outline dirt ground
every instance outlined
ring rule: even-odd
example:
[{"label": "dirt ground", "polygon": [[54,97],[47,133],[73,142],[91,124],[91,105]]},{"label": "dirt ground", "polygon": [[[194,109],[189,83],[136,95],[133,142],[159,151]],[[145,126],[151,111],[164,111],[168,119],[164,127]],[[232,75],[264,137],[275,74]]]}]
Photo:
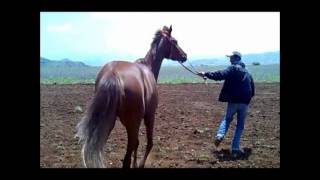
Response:
[{"label": "dirt ground", "polygon": [[[158,85],[159,97],[159,103],[156,115],[154,137],[154,145],[146,164],[146,168],[280,168],[280,83],[256,83],[256,95],[250,104],[244,131],[241,140],[241,147],[245,152],[245,156],[236,160],[231,159],[229,152],[236,119],[231,124],[227,135],[217,150],[213,143],[213,138],[223,114],[226,104],[218,101],[218,97],[222,84],[182,84],[178,85],[166,84]],[[81,146],[74,137],[76,125],[83,115],[89,101],[93,95],[94,85],[41,85],[41,95],[40,110],[41,114],[40,125],[40,168],[82,168],[80,153]],[[118,120],[115,127],[111,133],[104,149],[106,166],[112,168],[121,168],[126,149],[127,137],[125,129]],[[138,153],[139,161],[144,154],[146,143],[144,123],[140,126],[139,138],[140,144]],[[83,113],[75,110],[76,105],[82,107]]]}]

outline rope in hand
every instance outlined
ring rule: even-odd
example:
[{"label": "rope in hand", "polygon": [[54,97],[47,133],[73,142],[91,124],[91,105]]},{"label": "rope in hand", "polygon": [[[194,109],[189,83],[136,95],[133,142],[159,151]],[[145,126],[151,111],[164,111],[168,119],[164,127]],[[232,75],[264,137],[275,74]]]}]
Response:
[{"label": "rope in hand", "polygon": [[182,62],[178,61],[181,65],[182,66],[187,70],[192,73],[203,78],[208,90],[208,97],[209,95],[209,89],[207,81],[207,77],[203,74],[199,72],[196,70],[195,69],[188,61],[189,65],[194,69],[192,70],[185,66]]},{"label": "rope in hand", "polygon": [[207,79],[208,78],[201,73],[196,70],[195,69],[190,63],[189,63],[194,70],[193,71],[184,65],[182,62],[178,61],[180,64],[182,66],[187,70],[192,73],[201,77],[206,81]]}]

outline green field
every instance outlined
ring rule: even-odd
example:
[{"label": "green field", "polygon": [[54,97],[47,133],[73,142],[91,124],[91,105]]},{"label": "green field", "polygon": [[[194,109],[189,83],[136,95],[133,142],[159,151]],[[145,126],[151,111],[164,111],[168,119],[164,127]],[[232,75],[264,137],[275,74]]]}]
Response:
[{"label": "green field", "polygon": [[[74,67],[66,68],[68,67],[54,68],[50,67],[40,68],[41,77],[40,75],[40,83],[47,84],[51,84],[55,83],[60,84],[90,83],[94,83],[96,74],[100,68],[98,67]],[[171,83],[175,84],[180,83],[201,83],[205,81],[202,78],[198,77],[186,70],[181,66],[162,66],[160,72],[158,82],[161,83]],[[280,82],[280,64],[273,64],[271,65],[262,65],[256,66],[248,65],[247,68],[254,78],[255,82]],[[201,71],[213,71],[220,70],[226,68],[226,66],[195,66],[196,70]],[[208,80],[208,84],[209,83],[217,82],[218,81]]]},{"label": "green field", "polygon": [[[205,81],[201,78],[189,72],[182,67],[180,66],[175,67],[171,66],[167,66],[169,67],[164,67],[160,70],[159,81],[161,83],[196,83],[203,82]],[[280,82],[280,65],[278,64],[274,64],[270,65],[250,66],[247,66],[248,71],[252,74],[253,77],[256,82]],[[195,66],[197,67],[193,67],[198,71],[211,71],[222,70],[226,68],[228,66]],[[208,80],[208,83],[216,82],[218,81]]]}]

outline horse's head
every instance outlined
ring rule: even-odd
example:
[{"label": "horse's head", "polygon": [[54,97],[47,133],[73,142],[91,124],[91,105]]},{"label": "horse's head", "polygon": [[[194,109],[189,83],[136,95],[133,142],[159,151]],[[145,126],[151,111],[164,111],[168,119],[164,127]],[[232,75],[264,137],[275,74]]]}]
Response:
[{"label": "horse's head", "polygon": [[175,38],[171,36],[172,28],[172,26],[171,25],[169,29],[167,26],[164,26],[163,29],[157,32],[158,37],[159,41],[157,47],[159,53],[163,53],[164,58],[170,59],[176,61],[185,62],[187,59],[187,54],[179,47],[178,42]]}]

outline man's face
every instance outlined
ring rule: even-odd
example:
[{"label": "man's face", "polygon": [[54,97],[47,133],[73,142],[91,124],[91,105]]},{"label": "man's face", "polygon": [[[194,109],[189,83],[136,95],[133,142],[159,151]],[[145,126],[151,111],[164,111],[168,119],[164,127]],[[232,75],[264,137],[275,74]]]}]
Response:
[{"label": "man's face", "polygon": [[232,64],[237,61],[237,57],[235,56],[230,56],[230,63]]}]

